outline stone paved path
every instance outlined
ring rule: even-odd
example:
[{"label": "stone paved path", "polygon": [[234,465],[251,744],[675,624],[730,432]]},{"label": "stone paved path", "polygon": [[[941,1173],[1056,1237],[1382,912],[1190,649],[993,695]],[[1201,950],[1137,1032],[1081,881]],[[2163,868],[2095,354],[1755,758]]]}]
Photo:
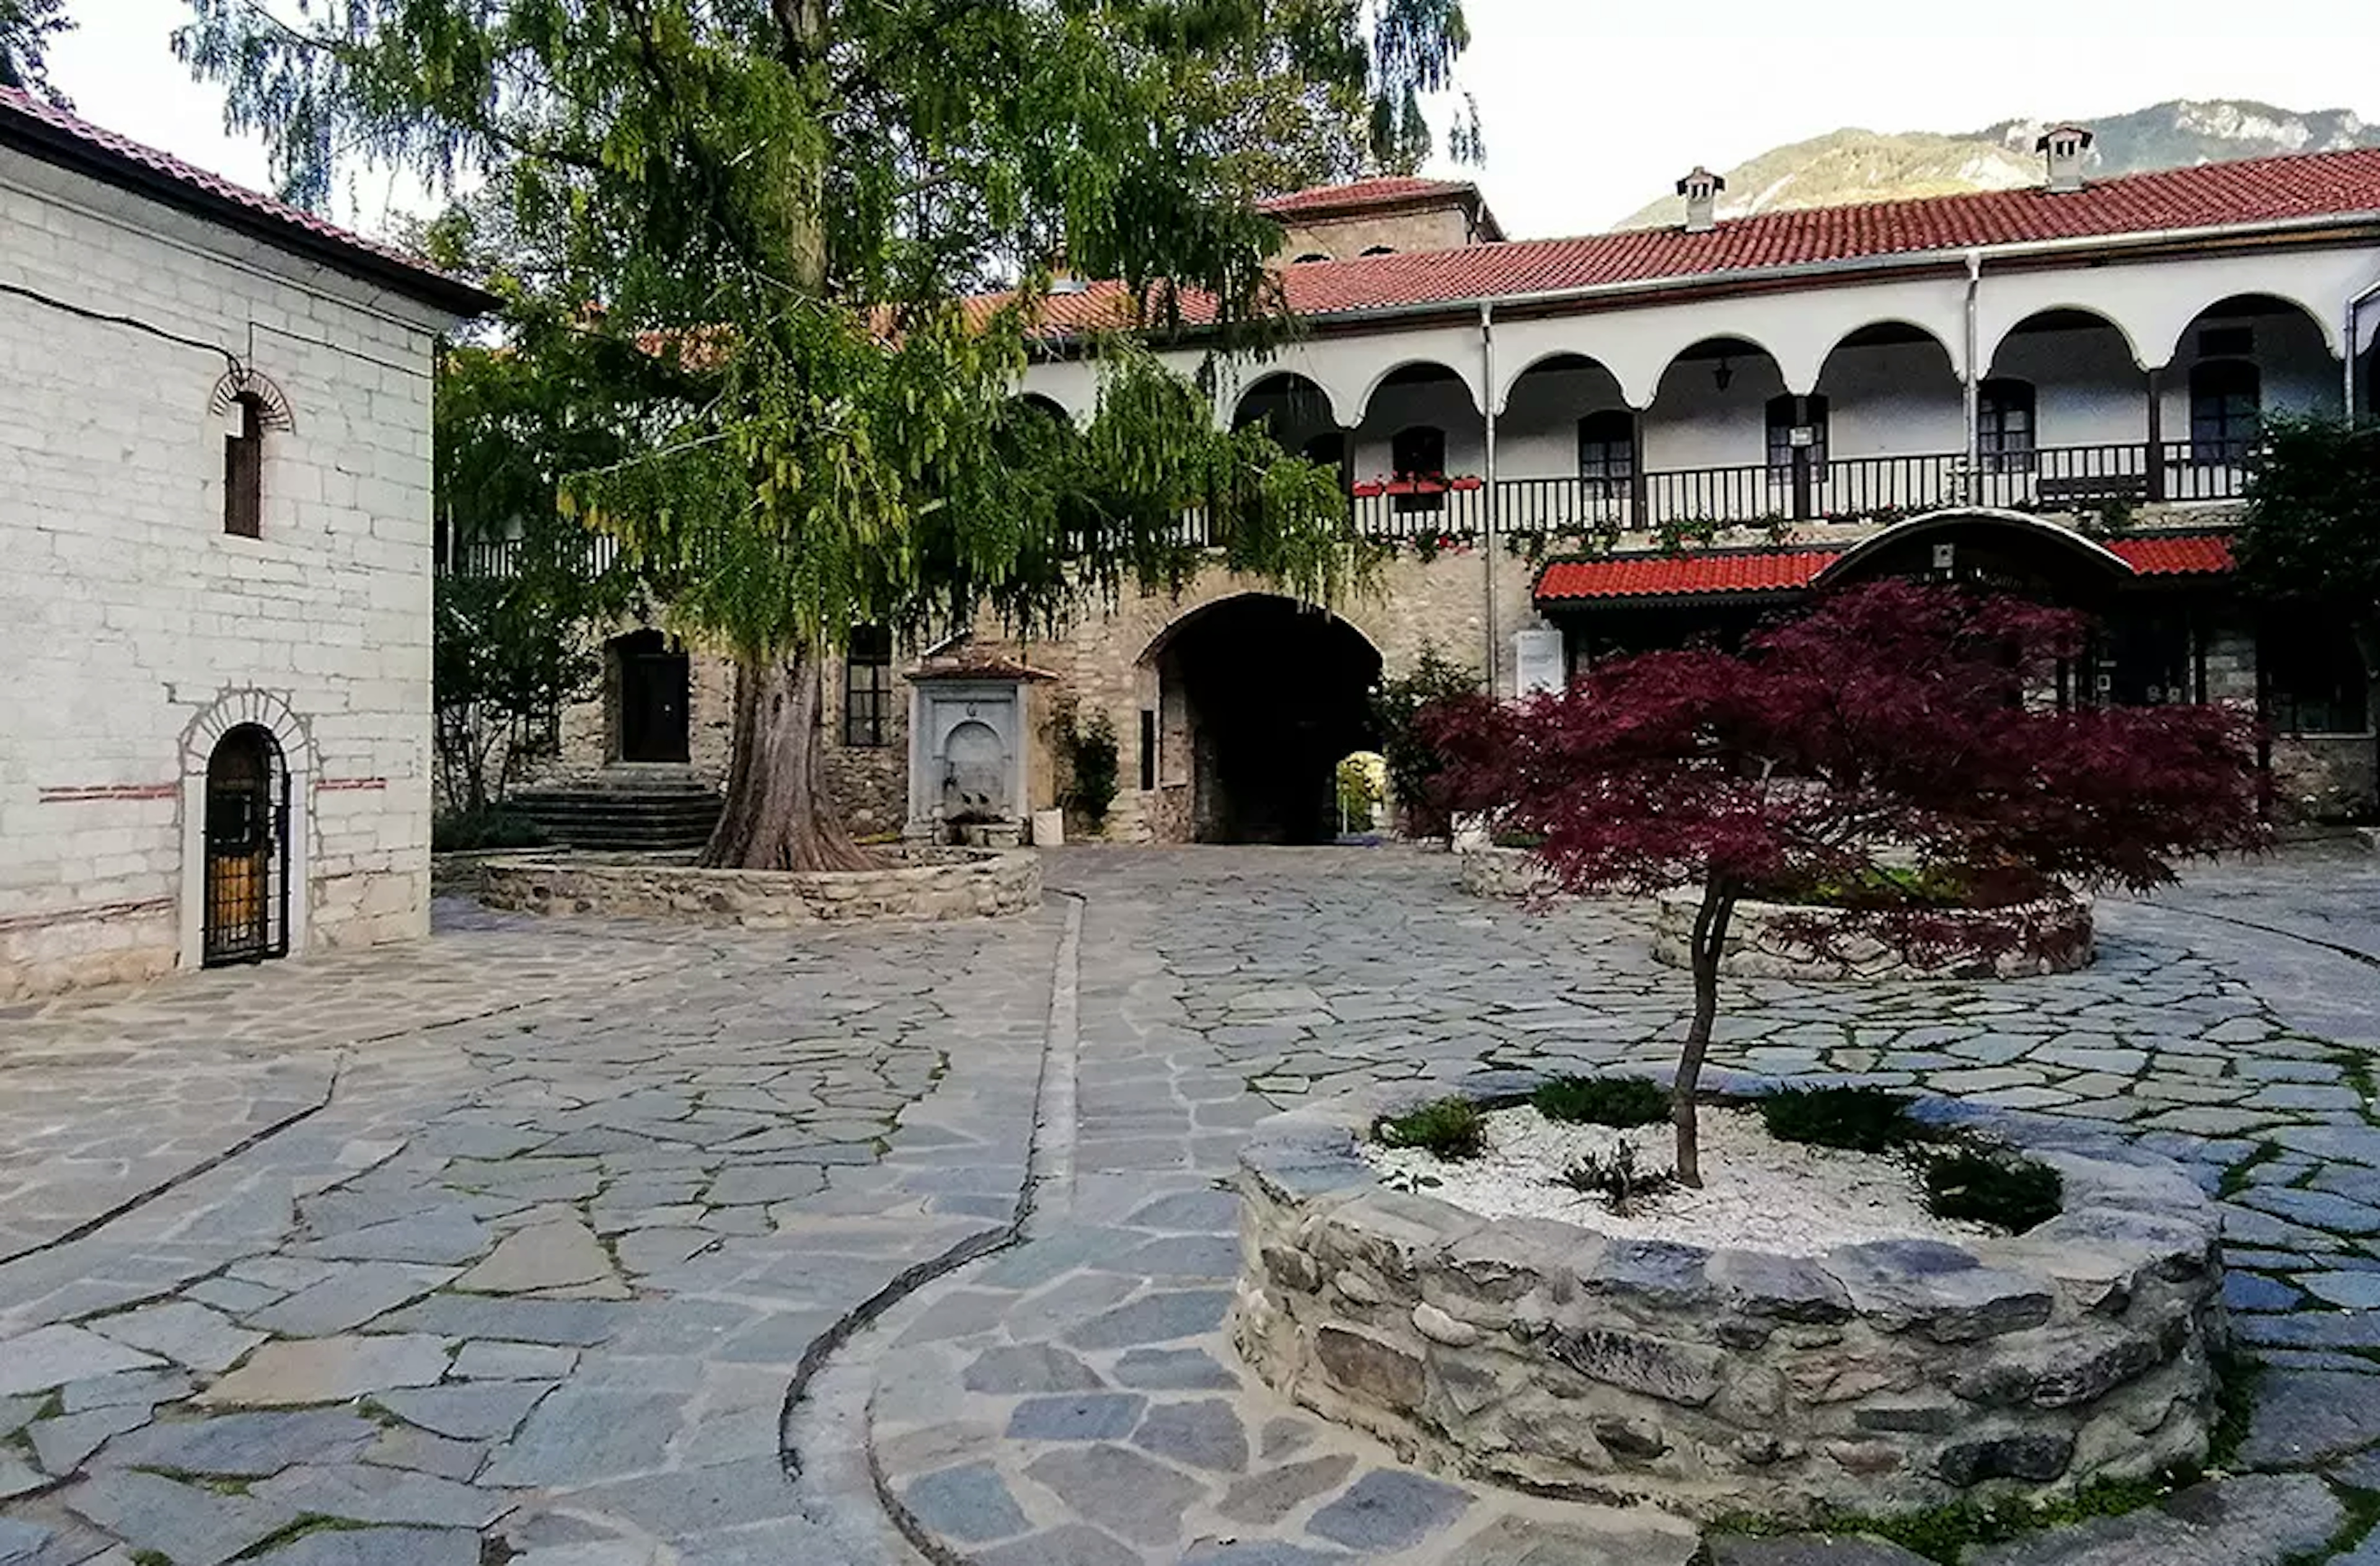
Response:
[{"label": "stone paved path", "polygon": [[[1231,1203],[1217,1188],[1249,1125],[1310,1093],[1505,1064],[1664,1060],[1681,1023],[1679,977],[1651,965],[1628,918],[1591,904],[1536,913],[1464,898],[1445,859],[1390,852],[1079,852],[1053,860],[1050,908],[1002,925],[764,936],[454,913],[423,946],[190,979],[0,1013],[0,1566],[261,1560],[277,1566],[888,1566],[918,1559],[879,1505],[930,1559],[1014,1566],[1311,1566],[1340,1560],[1683,1565],[1694,1536],[1665,1519],[1531,1500],[1415,1472],[1250,1383],[1217,1330],[1233,1265]],[[1847,1074],[2098,1121],[2189,1161],[2230,1196],[2236,1320],[2272,1366],[2240,1477],[2155,1511],[1989,1553],[1986,1566],[2322,1561],[2358,1495],[2380,1484],[2380,1162],[2362,1062],[2380,1037],[2380,864],[2317,856],[2204,874],[2157,904],[2107,908],[2105,960],[2086,976],[1986,988],[1732,986],[1723,1059],[1766,1073]],[[1719,1566],[1907,1566],[1905,1556],[1719,1542]],[[1006,1235],[1028,1196],[1026,1243],[957,1266]]]}]

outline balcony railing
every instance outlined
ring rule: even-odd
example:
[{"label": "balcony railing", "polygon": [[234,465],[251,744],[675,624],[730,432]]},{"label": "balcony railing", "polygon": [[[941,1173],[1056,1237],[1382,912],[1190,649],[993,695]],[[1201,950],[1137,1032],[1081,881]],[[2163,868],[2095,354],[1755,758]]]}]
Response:
[{"label": "balcony railing", "polygon": [[[1495,491],[1497,527],[1508,536],[1609,535],[1705,524],[1732,526],[1892,518],[1959,504],[2025,510],[2095,509],[2114,504],[2235,499],[2243,495],[2253,453],[2247,445],[2181,443],[2144,443],[2095,444],[1985,455],[1972,474],[1962,453],[1798,460],[1794,462],[1650,471],[1635,476],[1531,478],[1500,480]],[[1349,495],[1353,520],[1361,536],[1385,541],[1478,538],[1486,528],[1488,492],[1476,477],[1358,482]],[[440,560],[440,571],[463,576],[509,576],[518,569],[518,543],[491,542],[455,548]],[[1196,547],[1214,542],[1208,508],[1195,506],[1184,513],[1178,541]],[[586,566],[601,572],[618,553],[613,540],[590,538]]]}]

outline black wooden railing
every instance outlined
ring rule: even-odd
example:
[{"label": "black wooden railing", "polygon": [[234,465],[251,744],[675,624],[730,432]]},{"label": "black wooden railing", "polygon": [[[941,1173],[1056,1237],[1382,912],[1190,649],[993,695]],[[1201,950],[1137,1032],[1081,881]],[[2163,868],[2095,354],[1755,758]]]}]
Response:
[{"label": "black wooden railing", "polygon": [[[1821,459],[1804,448],[1787,462],[1655,471],[1622,477],[1525,478],[1501,480],[1495,486],[1496,528],[1508,536],[1606,535],[1702,524],[1738,526],[1822,520],[1888,519],[1954,504],[2049,511],[2159,502],[2228,500],[2243,495],[2253,450],[2244,443],[2119,443],[1985,454],[1971,474],[1961,453]],[[1481,480],[1458,478],[1357,483],[1350,495],[1351,517],[1360,535],[1380,540],[1472,540],[1485,533],[1490,495]],[[457,546],[441,552],[439,571],[462,576],[509,576],[519,568],[519,542],[501,541]],[[1179,541],[1195,547],[1212,544],[1211,507],[1191,507],[1183,514]],[[587,566],[600,572],[617,557],[616,542],[598,536],[589,540]]]}]

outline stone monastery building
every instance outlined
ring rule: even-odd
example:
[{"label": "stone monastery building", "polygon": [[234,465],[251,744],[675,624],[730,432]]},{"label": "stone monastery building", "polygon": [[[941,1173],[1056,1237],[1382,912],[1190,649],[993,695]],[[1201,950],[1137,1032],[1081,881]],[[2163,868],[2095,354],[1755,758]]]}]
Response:
[{"label": "stone monastery building", "polygon": [[[2044,181],[2028,189],[1718,219],[1718,177],[1698,169],[1679,182],[1689,211],[1682,226],[1550,240],[1508,241],[1473,185],[1398,177],[1302,192],[1269,203],[1287,236],[1278,261],[1301,334],[1270,362],[1245,370],[1222,410],[1343,471],[1356,525],[1400,548],[1379,597],[1320,614],[1210,568],[1183,595],[1093,613],[1058,644],[902,649],[862,629],[829,711],[839,787],[862,830],[938,832],[958,816],[1015,818],[1051,803],[1064,771],[1047,717],[1062,705],[1107,714],[1121,743],[1121,790],[1105,835],[1127,841],[1316,841],[1335,830],[1330,775],[1340,758],[1373,743],[1365,693],[1433,644],[1513,691],[1553,683],[1597,653],[1741,628],[1826,584],[1890,572],[1998,582],[2093,611],[2102,627],[2092,657],[2067,674],[2070,700],[2252,703],[2269,722],[2275,807],[2283,816],[2332,817],[2374,807],[2372,683],[2345,626],[2260,619],[2230,591],[2228,540],[2265,414],[2380,403],[2380,150],[2276,158],[2099,180],[2087,176],[2089,130],[2061,126],[2043,137]],[[730,677],[653,628],[613,642],[604,698],[564,715],[563,771],[624,820],[664,783],[699,796],[724,774]],[[1052,339],[1022,390],[1064,418],[1087,418],[1097,391],[1087,330],[1121,319],[1120,290],[1094,282],[1051,298]]]},{"label": "stone monastery building", "polygon": [[0,1001],[66,986],[425,932],[430,822],[431,383],[433,339],[494,302],[472,287],[10,90],[0,91]]}]

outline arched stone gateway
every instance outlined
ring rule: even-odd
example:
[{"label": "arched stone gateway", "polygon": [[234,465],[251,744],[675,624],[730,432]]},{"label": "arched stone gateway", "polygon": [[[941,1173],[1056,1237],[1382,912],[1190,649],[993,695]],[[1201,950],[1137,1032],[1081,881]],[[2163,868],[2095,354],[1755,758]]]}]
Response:
[{"label": "arched stone gateway", "polygon": [[1185,613],[1153,642],[1141,660],[1157,670],[1167,734],[1192,790],[1186,835],[1201,843],[1327,844],[1337,834],[1334,771],[1342,757],[1376,744],[1368,697],[1383,668],[1380,651],[1348,621],[1286,598],[1253,592],[1223,599]]},{"label": "arched stone gateway", "polygon": [[1812,585],[1821,589],[1892,577],[1963,581],[2083,607],[2100,607],[2108,594],[2138,575],[2132,565],[2107,547],[2070,528],[2026,514],[1985,508],[1950,508],[1908,518],[1852,545],[1816,574]]}]

